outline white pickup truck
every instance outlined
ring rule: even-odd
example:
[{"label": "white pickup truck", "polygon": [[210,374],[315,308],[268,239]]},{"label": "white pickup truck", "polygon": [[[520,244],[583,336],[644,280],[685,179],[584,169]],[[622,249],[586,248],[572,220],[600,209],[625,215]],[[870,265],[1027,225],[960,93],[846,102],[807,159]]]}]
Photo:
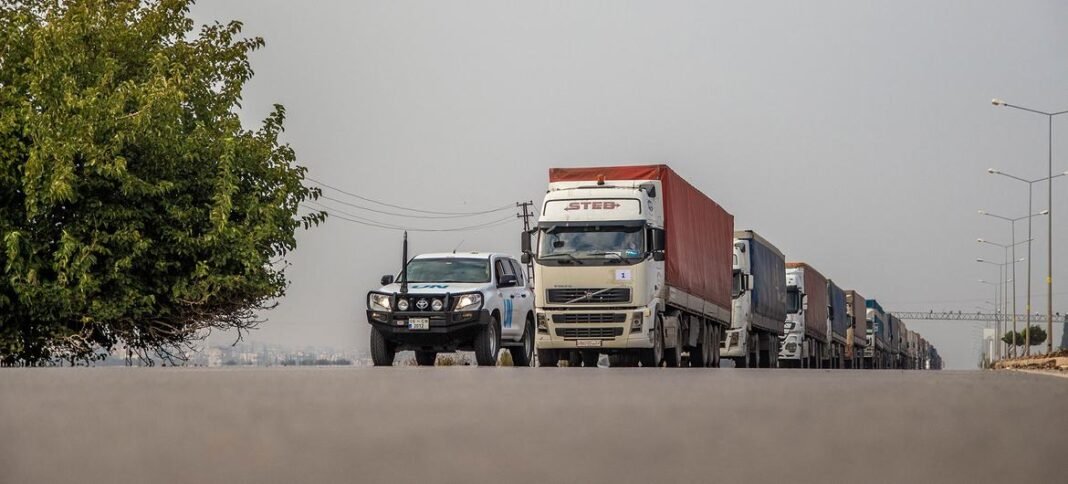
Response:
[{"label": "white pickup truck", "polygon": [[495,366],[500,347],[508,348],[515,366],[531,366],[533,362],[534,342],[534,294],[528,286],[520,263],[507,254],[470,252],[419,255],[410,260],[396,280],[392,275],[382,276],[382,289],[368,293],[367,319],[372,328],[370,339],[372,359],[376,366],[391,366],[397,351],[414,350],[418,365],[434,365],[437,353],[473,349],[478,366]]}]

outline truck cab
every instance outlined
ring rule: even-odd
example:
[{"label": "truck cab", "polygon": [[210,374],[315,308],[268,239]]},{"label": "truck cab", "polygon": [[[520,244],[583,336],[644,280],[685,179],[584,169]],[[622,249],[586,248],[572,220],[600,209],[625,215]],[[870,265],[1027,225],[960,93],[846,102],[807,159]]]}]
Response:
[{"label": "truck cab", "polygon": [[388,275],[382,277],[382,288],[368,293],[367,322],[372,326],[371,341],[372,360],[376,366],[391,366],[397,351],[413,350],[419,365],[433,365],[438,353],[473,349],[478,366],[495,366],[500,348],[507,347],[516,366],[530,366],[533,362],[534,340],[534,295],[526,280],[521,264],[507,254],[470,252],[427,254],[412,257],[398,276]]}]

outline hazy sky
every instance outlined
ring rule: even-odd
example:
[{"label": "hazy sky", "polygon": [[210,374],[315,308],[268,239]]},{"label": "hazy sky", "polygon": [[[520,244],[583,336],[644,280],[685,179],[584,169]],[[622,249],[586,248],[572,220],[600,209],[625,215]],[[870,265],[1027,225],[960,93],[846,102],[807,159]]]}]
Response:
[{"label": "hazy sky", "polygon": [[[1068,3],[1051,1],[693,2],[316,1],[204,0],[192,11],[197,22],[242,19],[246,34],[265,37],[268,46],[251,57],[256,76],[245,89],[245,119],[251,126],[279,102],[288,108],[287,137],[310,176],[364,196],[404,206],[449,211],[474,211],[542,197],[549,167],[665,162],[735,215],[736,228],[757,230],[793,259],[809,262],[833,279],[892,310],[958,309],[971,312],[988,305],[994,291],[976,280],[997,280],[997,268],[975,262],[976,257],[1000,259],[1002,250],[977,244],[976,237],[1008,242],[1009,224],[976,214],[977,208],[1014,217],[1026,214],[1026,185],[985,173],[992,166],[1032,179],[1046,175],[1046,118],[989,104],[992,97],[1045,110],[1068,110]],[[368,329],[364,313],[366,292],[376,287],[379,276],[399,269],[401,233],[335,220],[301,235],[288,272],[293,285],[253,341],[366,348]],[[411,234],[412,253],[461,249],[518,252],[519,221],[480,231]],[[941,349],[949,367],[973,368],[979,357],[979,324],[954,322],[908,322]],[[1054,184],[1055,312],[1068,307],[1068,178]],[[1035,219],[1034,309],[1045,312],[1046,220]],[[454,227],[495,220],[509,213],[446,221],[391,218],[324,201],[364,217],[414,227]],[[1068,171],[1068,118],[1054,122],[1054,172]],[[1025,265],[1019,265],[1018,310],[1023,313]],[[1045,186],[1036,186],[1036,211],[1047,207]],[[1017,239],[1026,239],[1026,223],[1020,223]]]}]

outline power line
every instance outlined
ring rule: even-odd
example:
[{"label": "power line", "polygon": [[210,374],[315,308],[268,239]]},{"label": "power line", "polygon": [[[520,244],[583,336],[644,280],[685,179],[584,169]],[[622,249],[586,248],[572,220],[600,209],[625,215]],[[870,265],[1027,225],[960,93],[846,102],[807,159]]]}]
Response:
[{"label": "power line", "polygon": [[[452,232],[484,229],[504,224],[504,223],[515,219],[510,215],[500,219],[478,224],[461,227],[443,228],[430,228],[408,227],[389,224],[349,214],[346,213],[348,216],[338,215],[338,213],[345,213],[339,210],[328,207],[324,210],[329,217],[338,219],[362,225],[391,230],[421,232]],[[314,207],[310,207],[302,204],[303,207],[309,210],[321,210]],[[323,204],[316,204],[325,207]]]},{"label": "power line", "polygon": [[[364,206],[328,196],[329,195],[320,195],[320,198],[328,200],[351,207],[376,213],[385,215],[410,218],[425,219],[449,219],[473,217],[479,215],[420,215],[400,213],[381,210]],[[495,210],[499,212],[504,210]],[[486,212],[487,214],[494,212]]]},{"label": "power line", "polygon": [[[468,212],[455,212],[433,211],[406,207],[381,201],[359,195],[325,183],[311,177],[304,177],[308,180],[323,187],[358,199],[384,206],[412,212],[451,217],[424,217],[427,218],[447,218],[489,214],[506,210],[513,208],[511,204],[492,209]],[[390,212],[378,212],[385,214],[419,218],[413,215],[389,213]],[[350,204],[346,202],[339,202],[366,210],[375,211],[375,210],[360,206]],[[336,201],[339,200],[323,196],[325,198]]]}]

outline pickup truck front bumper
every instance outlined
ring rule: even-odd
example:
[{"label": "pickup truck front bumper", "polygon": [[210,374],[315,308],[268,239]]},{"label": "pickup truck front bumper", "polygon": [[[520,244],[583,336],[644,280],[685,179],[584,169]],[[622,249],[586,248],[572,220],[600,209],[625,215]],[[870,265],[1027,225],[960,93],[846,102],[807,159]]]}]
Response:
[{"label": "pickup truck front bumper", "polygon": [[[473,340],[492,319],[489,310],[482,309],[477,311],[437,312],[397,312],[367,311],[368,322],[382,333],[386,340],[396,345],[398,350],[413,350],[446,352],[473,349]],[[410,318],[429,318],[429,329],[409,329],[408,322]]]}]

